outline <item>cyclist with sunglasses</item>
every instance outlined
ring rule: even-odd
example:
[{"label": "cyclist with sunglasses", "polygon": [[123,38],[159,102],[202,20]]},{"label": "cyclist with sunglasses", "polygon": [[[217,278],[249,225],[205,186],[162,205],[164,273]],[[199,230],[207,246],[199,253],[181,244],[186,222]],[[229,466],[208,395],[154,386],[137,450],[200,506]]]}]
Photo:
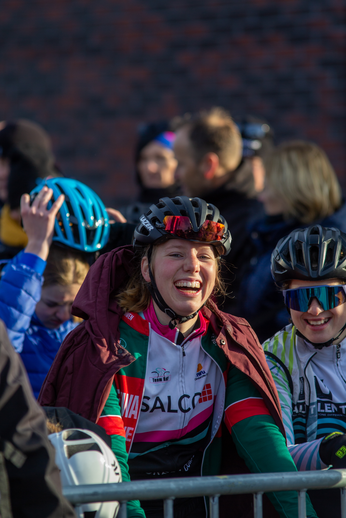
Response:
[{"label": "cyclist with sunglasses", "polygon": [[[200,199],[183,197],[163,198],[141,217],[135,231],[133,247],[118,248],[100,257],[93,266],[74,303],[73,313],[86,320],[64,342],[45,381],[38,401],[45,406],[65,406],[104,427],[112,440],[112,448],[121,466],[123,480],[159,480],[164,478],[209,475],[224,473],[297,471],[286,446],[278,396],[261,347],[249,325],[243,320],[221,312],[212,300],[217,291],[222,291],[222,281],[219,275],[220,258],[230,251],[231,235],[226,222],[216,207]],[[297,494],[291,491],[270,494],[272,504],[265,517],[277,516],[294,518],[298,515]],[[206,516],[205,501],[201,498],[175,500],[174,510],[176,518],[201,518]],[[128,502],[128,517],[162,518],[163,513],[162,501]],[[238,518],[249,516],[243,497],[235,500],[231,496],[234,515]],[[308,516],[316,515],[308,501]],[[252,496],[245,501],[251,506]],[[224,508],[228,517],[229,507]]]},{"label": "cyclist with sunglasses", "polygon": [[[279,241],[271,256],[271,269],[274,280],[280,288],[292,322],[264,343],[265,354],[279,394],[290,452],[299,470],[317,470],[331,466],[335,468],[346,468],[346,303],[346,234],[335,228],[328,228],[317,225],[304,229],[297,229]],[[340,516],[339,495],[331,502],[323,491],[311,492],[312,500],[320,518],[324,516]]]}]

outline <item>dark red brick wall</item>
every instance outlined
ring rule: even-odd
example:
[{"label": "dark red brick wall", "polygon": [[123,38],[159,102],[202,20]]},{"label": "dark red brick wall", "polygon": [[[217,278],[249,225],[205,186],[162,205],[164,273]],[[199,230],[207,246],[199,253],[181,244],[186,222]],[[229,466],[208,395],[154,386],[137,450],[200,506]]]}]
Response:
[{"label": "dark red brick wall", "polygon": [[288,138],[303,138],[313,140],[325,149],[335,167],[344,188],[346,184],[345,163],[346,156],[345,49],[346,24],[344,0],[174,0],[54,0],[2,0],[0,12],[0,119],[26,117],[41,123],[51,134],[60,164],[66,173],[88,183],[109,203],[122,204],[136,195],[133,179],[132,153],[137,123],[168,117],[214,105],[224,106],[235,115],[250,113],[265,117],[275,128],[278,142]]}]

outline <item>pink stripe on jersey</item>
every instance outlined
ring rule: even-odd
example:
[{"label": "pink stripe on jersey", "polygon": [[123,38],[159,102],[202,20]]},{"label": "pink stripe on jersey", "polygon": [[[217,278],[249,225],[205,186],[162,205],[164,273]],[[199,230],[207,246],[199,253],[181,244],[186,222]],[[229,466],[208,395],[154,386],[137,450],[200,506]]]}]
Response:
[{"label": "pink stripe on jersey", "polygon": [[213,403],[210,406],[194,417],[190,421],[187,426],[182,429],[174,430],[169,430],[153,431],[141,433],[136,433],[134,438],[134,442],[163,442],[169,440],[177,439],[181,438],[196,428],[209,418],[212,413],[213,409]]},{"label": "pink stripe on jersey", "polygon": [[[152,328],[155,332],[171,341],[176,344],[177,328],[171,330],[168,325],[164,325],[160,323],[157,317],[153,303],[152,299],[150,305],[143,313],[145,318],[145,319],[150,322]],[[196,338],[196,336],[205,334],[208,326],[209,321],[205,319],[201,312],[199,312],[200,322],[200,327],[191,334],[191,338]]]}]

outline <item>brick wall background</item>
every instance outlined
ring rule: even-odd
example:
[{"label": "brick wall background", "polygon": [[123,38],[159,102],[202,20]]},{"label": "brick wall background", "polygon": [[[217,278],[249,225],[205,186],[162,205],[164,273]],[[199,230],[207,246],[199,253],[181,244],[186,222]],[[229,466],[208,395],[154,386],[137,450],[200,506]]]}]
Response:
[{"label": "brick wall background", "polygon": [[0,120],[26,117],[41,123],[52,136],[57,157],[65,173],[86,182],[98,192],[108,204],[122,204],[136,195],[132,159],[136,128],[140,122],[165,118],[214,105],[225,106],[234,116],[250,113],[266,118],[275,129],[278,142],[288,138],[307,138],[324,147],[332,162],[345,189],[346,185],[345,162],[346,157],[345,48],[346,22],[344,0],[176,0],[172,3],[165,0],[39,0],[2,0],[0,12]]}]

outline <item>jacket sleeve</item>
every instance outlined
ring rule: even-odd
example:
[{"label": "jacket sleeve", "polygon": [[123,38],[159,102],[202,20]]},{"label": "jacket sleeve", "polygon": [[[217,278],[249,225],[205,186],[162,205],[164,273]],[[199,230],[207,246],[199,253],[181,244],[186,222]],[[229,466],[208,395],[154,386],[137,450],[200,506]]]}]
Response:
[{"label": "jacket sleeve", "polygon": [[41,291],[43,280],[42,274],[47,263],[37,256],[29,253],[21,252],[5,267],[0,280],[0,317],[4,322],[7,328],[8,334],[12,344],[18,353],[22,352],[24,338],[29,326],[37,304],[41,297]]},{"label": "jacket sleeve", "polygon": [[[121,414],[121,409],[119,399],[114,384],[112,384],[112,388],[97,424],[103,427],[108,435],[110,435],[112,443],[112,450],[118,460],[121,470],[123,483],[124,482],[130,481],[128,462],[128,455],[126,449],[126,439],[125,430]],[[141,507],[139,500],[127,502],[127,512],[128,518],[145,518],[145,514]]]},{"label": "jacket sleeve", "polygon": [[[231,434],[239,455],[244,459],[246,464],[252,473],[295,472],[297,469],[287,448],[285,439],[266,407],[265,402],[249,378],[235,367],[230,367],[227,380],[226,400],[225,423]],[[281,518],[296,518],[298,514],[298,507],[297,492],[293,491],[269,493],[269,497]],[[316,516],[308,497],[307,500],[307,516],[312,517]]]},{"label": "jacket sleeve", "polygon": [[279,360],[272,354],[266,354],[266,359],[277,389],[279,396],[285,430],[286,432],[288,448],[298,470],[302,471],[311,470],[319,470],[326,467],[320,459],[319,450],[320,444],[323,438],[308,442],[296,444],[293,423],[292,394],[288,377],[289,375],[284,368]]},{"label": "jacket sleeve", "polygon": [[67,500],[63,497],[58,467],[55,463],[55,452],[47,436],[45,414],[33,397],[30,385],[21,359],[10,344],[4,325],[0,321],[0,443],[4,453],[6,470],[9,483],[10,501],[12,509],[13,518],[71,518],[76,516]]}]

